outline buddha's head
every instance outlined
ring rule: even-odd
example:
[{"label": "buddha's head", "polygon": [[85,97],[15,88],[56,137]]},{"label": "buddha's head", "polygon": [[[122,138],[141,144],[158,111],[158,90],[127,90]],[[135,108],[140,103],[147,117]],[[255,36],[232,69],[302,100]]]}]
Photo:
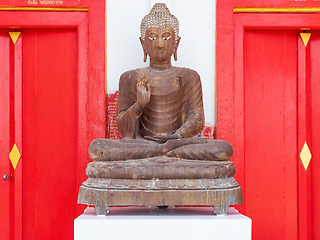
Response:
[{"label": "buddha's head", "polygon": [[164,3],[156,3],[151,10],[150,13],[143,18],[140,27],[141,35],[140,40],[143,48],[144,54],[144,63],[147,59],[148,54],[151,62],[157,62],[159,63],[171,61],[172,54],[174,54],[174,59],[177,60],[177,50],[179,43],[180,39],[179,34],[179,23],[176,17],[171,14],[169,10]]}]

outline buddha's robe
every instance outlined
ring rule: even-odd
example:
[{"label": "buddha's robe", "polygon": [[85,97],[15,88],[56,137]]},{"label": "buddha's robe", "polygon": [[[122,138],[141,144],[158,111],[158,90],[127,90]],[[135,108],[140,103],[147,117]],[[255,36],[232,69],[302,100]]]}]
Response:
[{"label": "buddha's robe", "polygon": [[[159,156],[173,157],[196,160],[219,160],[225,161],[230,159],[233,153],[231,145],[227,142],[219,140],[210,140],[199,137],[204,125],[204,115],[202,95],[202,90],[200,78],[196,71],[186,68],[173,67],[159,70],[151,67],[133,70],[123,73],[120,79],[117,112],[117,125],[123,137],[123,140],[96,139],[92,143],[89,149],[90,157],[94,160],[108,161],[138,159]],[[136,107],[137,95],[137,82],[144,77],[149,80],[149,84],[151,95],[148,105],[141,111]],[[178,133],[182,139],[171,139],[163,143],[158,143],[153,141],[149,141],[143,138],[149,136],[168,135]]]},{"label": "buddha's robe", "polygon": [[[178,133],[183,138],[193,137],[198,135],[202,131],[204,124],[204,115],[201,83],[199,75],[193,69],[173,67],[169,69],[159,71],[149,67],[147,68],[134,70],[126,72],[121,76],[119,86],[119,92],[117,110],[117,125],[123,137],[133,139],[147,136],[164,135]],[[137,100],[137,82],[145,75],[147,80],[148,78],[151,94],[150,101],[141,114],[137,114],[133,106]]]}]

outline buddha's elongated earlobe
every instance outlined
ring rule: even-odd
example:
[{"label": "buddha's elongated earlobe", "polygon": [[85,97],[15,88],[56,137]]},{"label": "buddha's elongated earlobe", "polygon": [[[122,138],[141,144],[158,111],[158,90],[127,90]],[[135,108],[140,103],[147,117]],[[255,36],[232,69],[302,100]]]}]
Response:
[{"label": "buddha's elongated earlobe", "polygon": [[147,60],[147,53],[145,49],[144,39],[143,41],[142,37],[139,37],[141,45],[142,45],[144,56],[144,62],[148,61]]},{"label": "buddha's elongated earlobe", "polygon": [[181,37],[178,37],[177,39],[175,48],[173,53],[174,57],[174,60],[177,61],[177,50]]},{"label": "buddha's elongated earlobe", "polygon": [[177,61],[177,49],[175,49],[173,54],[174,56],[174,60]]},{"label": "buddha's elongated earlobe", "polygon": [[148,52],[144,51],[144,60],[142,61],[146,62],[147,60],[147,53]]}]

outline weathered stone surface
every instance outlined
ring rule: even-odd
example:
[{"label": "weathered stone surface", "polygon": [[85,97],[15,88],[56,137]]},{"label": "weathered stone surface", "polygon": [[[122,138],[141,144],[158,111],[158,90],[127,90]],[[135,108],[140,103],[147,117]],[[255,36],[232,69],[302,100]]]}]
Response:
[{"label": "weathered stone surface", "polygon": [[235,172],[235,168],[233,162],[227,161],[223,162],[215,161],[201,161],[162,157],[155,157],[155,158],[136,160],[109,162],[93,162],[88,164],[86,171],[89,178],[100,178],[123,179],[197,179],[205,179],[226,178],[234,176]]},{"label": "weathered stone surface", "polygon": [[122,179],[93,178],[90,178],[81,185],[91,188],[98,188],[112,190],[175,190],[218,190],[239,187],[238,183],[237,183],[233,177],[228,178],[218,179],[150,179],[146,180]]}]

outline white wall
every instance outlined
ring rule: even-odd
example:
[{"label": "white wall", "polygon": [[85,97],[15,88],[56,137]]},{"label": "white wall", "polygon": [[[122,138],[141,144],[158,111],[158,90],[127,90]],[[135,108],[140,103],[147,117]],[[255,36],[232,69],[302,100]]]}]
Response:
[{"label": "white wall", "polygon": [[172,60],[172,64],[176,66],[187,67],[196,70],[200,75],[202,82],[206,122],[206,126],[213,126],[215,123],[215,11],[215,0],[150,0],[107,0],[107,87],[108,93],[115,92],[118,88],[118,81],[121,74],[127,70],[149,66],[148,60],[145,64],[143,61],[143,54],[139,39],[140,35],[140,23],[143,17],[148,14],[154,3],[158,2],[162,2],[166,3],[172,14],[178,18],[180,25],[180,33],[181,39],[178,51],[178,62]]}]

